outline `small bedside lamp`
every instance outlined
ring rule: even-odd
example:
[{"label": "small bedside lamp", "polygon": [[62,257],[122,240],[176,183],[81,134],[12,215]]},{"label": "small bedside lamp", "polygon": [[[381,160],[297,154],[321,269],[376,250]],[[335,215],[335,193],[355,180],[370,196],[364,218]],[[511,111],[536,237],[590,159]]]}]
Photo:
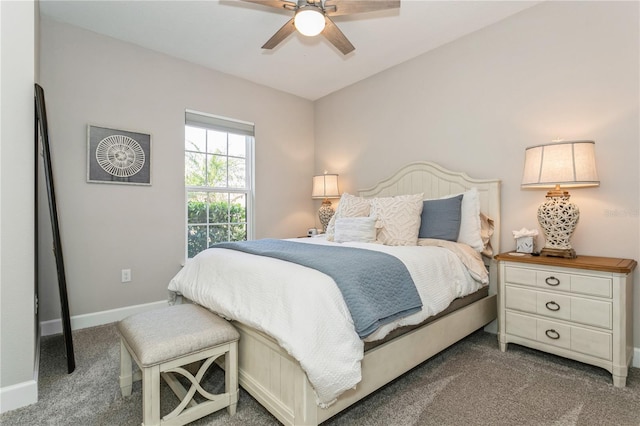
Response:
[{"label": "small bedside lamp", "polygon": [[534,146],[526,148],[524,170],[521,188],[553,188],[546,194],[546,200],[538,209],[538,220],[546,238],[545,246],[539,255],[571,258],[575,258],[576,254],[570,243],[570,238],[574,231],[579,219],[579,211],[577,206],[569,201],[569,192],[560,188],[594,187],[599,185],[595,162],[595,143],[591,141],[555,141],[551,144]]},{"label": "small bedside lamp", "polygon": [[329,222],[334,213],[334,210],[330,201],[329,198],[339,198],[340,196],[338,185],[338,174],[329,174],[325,171],[324,175],[317,175],[313,177],[312,198],[315,199],[323,199],[322,205],[318,212],[319,218],[323,228],[323,232],[326,232],[326,229]]}]

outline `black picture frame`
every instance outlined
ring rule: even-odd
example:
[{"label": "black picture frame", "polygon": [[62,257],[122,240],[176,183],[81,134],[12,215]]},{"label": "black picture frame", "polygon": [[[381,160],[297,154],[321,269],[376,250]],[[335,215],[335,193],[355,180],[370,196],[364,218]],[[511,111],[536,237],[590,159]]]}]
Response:
[{"label": "black picture frame", "polygon": [[[35,117],[36,121],[35,144],[36,164],[41,145],[44,165],[44,174],[46,185],[53,238],[53,249],[55,257],[60,298],[63,333],[67,362],[67,370],[70,375],[75,369],[75,361],[67,291],[63,254],[59,226],[51,159],[44,91],[40,85],[35,83]],[[38,167],[35,168],[36,186],[38,181]],[[36,230],[36,245],[37,243],[37,228]]]}]

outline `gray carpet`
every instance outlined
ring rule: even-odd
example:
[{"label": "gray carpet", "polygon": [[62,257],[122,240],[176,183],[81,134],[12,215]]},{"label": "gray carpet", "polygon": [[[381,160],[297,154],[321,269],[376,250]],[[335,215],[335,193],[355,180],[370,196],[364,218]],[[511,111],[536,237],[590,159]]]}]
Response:
[{"label": "gray carpet", "polygon": [[[640,369],[632,368],[626,388],[613,388],[610,374],[604,370],[511,344],[506,354],[500,352],[494,335],[479,331],[443,352],[339,415],[327,421],[325,425],[554,425],[640,425]],[[141,425],[142,416],[140,383],[135,384],[131,398],[122,398],[118,387],[119,363],[119,340],[113,324],[75,331],[73,335],[77,368],[71,375],[67,375],[62,335],[42,338],[38,403],[2,414],[0,420],[1,425],[76,425],[80,426],[107,425]],[[191,424],[196,425],[278,425],[277,421],[242,389],[237,414],[230,418],[224,409]],[[171,410],[176,400],[167,388],[162,389],[163,414]],[[215,391],[223,374],[217,367],[206,379],[208,389]]]}]

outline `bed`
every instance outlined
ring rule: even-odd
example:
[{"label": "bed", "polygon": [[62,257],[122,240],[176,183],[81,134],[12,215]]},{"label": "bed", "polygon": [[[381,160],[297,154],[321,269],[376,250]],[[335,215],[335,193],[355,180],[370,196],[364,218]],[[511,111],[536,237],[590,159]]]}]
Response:
[{"label": "bed", "polygon": [[[286,351],[281,344],[267,332],[257,330],[266,328],[233,321],[241,336],[239,347],[239,379],[241,386],[281,422],[286,425],[316,425],[321,423],[466,336],[492,322],[496,317],[496,268],[492,267],[490,257],[486,257],[485,261],[489,271],[487,291],[461,308],[439,314],[436,318],[423,325],[411,327],[408,332],[391,334],[383,341],[368,345],[360,363],[359,373],[361,377],[356,386],[343,392],[330,403],[321,403],[309,377],[302,366],[290,353],[294,353],[288,347]],[[449,171],[435,164],[427,162],[416,162],[406,166],[371,188],[359,191],[359,197],[375,198],[421,194],[423,199],[438,199],[447,195],[464,193],[470,190],[477,191],[481,213],[493,219],[493,233],[488,237],[493,251],[499,253],[500,229],[500,180],[487,180],[473,179],[463,173]],[[224,316],[233,318],[232,314],[223,311]]]}]

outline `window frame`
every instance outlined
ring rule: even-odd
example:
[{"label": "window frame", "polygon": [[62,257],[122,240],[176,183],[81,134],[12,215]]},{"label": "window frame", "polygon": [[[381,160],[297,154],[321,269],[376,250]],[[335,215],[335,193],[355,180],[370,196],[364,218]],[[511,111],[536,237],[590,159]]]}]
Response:
[{"label": "window frame", "polygon": [[[186,127],[195,127],[230,134],[245,136],[245,168],[246,188],[237,188],[203,185],[187,185],[186,178],[186,169],[183,174],[184,184],[184,206],[185,210],[184,223],[185,259],[189,259],[189,226],[194,224],[189,224],[189,194],[196,192],[211,194],[244,194],[246,202],[246,237],[248,241],[254,239],[255,231],[255,218],[254,211],[255,189],[255,137],[254,124],[238,120],[191,110],[185,110],[185,120],[184,127],[186,143]],[[192,152],[183,143],[183,165],[185,165],[187,152]],[[227,152],[223,156],[227,158],[241,158],[231,155]],[[207,236],[209,233],[209,217],[207,213]],[[231,224],[230,219],[228,214],[226,224]],[[227,185],[230,180],[227,174]],[[221,155],[209,153],[205,155]]]}]

